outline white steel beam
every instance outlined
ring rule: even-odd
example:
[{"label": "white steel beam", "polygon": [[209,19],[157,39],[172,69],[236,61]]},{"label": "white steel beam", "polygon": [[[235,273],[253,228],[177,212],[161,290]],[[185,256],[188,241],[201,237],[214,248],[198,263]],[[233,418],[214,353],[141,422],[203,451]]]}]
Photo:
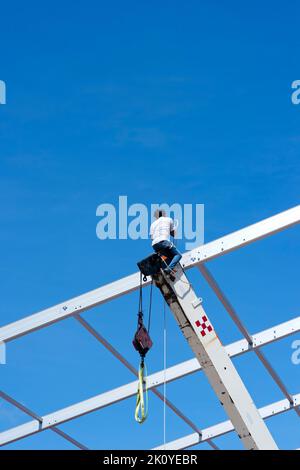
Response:
[{"label": "white steel beam", "polygon": [[[42,423],[42,417],[39,416],[34,412],[27,407],[22,404],[4,392],[0,390],[0,397],[24,413],[32,417],[39,422]],[[59,435],[66,440],[73,444],[73,445],[81,450],[89,450],[86,446],[82,444],[68,434],[58,428],[54,426],[50,430]]]},{"label": "white steel beam", "polygon": [[218,239],[196,248],[187,253],[182,261],[183,267],[188,267],[196,265],[201,262],[208,261],[254,242],[274,234],[298,224],[300,221],[300,205],[280,213],[222,237]]},{"label": "white steel beam", "polygon": [[[61,320],[70,316],[75,313],[79,313],[131,292],[137,290],[139,286],[139,272],[131,275],[59,304],[7,325],[0,328],[0,341],[6,342]],[[204,261],[210,260],[258,240],[293,226],[300,222],[300,205],[237,231],[201,246],[185,254],[182,259],[182,265],[186,268],[190,268]],[[148,285],[151,281],[146,281],[143,285]]]},{"label": "white steel beam", "polygon": [[[185,436],[154,448],[153,450],[180,450],[200,444],[207,441],[207,439],[213,439],[234,431],[232,423],[228,420],[202,430],[202,437],[195,433]],[[259,413],[264,420],[271,417],[288,411],[300,405],[300,393],[293,396],[293,403],[291,404],[287,398],[273,403],[259,409]]]},{"label": "white steel beam", "polygon": [[[95,396],[91,398],[54,412],[42,417],[42,424],[36,419],[32,421],[0,433],[0,446],[23,438],[50,428],[55,425],[74,419],[83,415],[100,409],[136,395],[137,385],[138,381],[134,381],[112,390]],[[279,340],[300,331],[300,316],[291,320],[272,327],[266,330],[257,333],[253,335],[253,346],[250,348],[248,342],[244,339],[232,343],[225,348],[230,357],[235,357],[253,350],[254,348],[263,346]],[[202,370],[198,360],[194,358],[181,363],[150,375],[147,378],[147,388],[151,389],[163,384],[165,379],[167,383],[196,372]]]},{"label": "white steel beam", "polygon": [[154,275],[153,279],[169,306],[181,331],[202,367],[205,374],[220,403],[224,408],[245,448],[249,450],[277,450],[278,448],[271,434],[259,413],[252,399],[239,374],[221,342],[209,318],[202,305],[202,299],[199,299],[180,265],[177,265],[174,277],[168,276],[160,272]]}]

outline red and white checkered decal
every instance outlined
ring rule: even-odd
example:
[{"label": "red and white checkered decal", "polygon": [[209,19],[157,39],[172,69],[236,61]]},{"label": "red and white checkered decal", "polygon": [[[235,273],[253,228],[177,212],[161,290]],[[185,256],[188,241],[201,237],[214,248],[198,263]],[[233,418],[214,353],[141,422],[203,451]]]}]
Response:
[{"label": "red and white checkered decal", "polygon": [[208,320],[206,316],[201,317],[201,321],[197,320],[195,323],[198,328],[200,328],[200,333],[203,338],[207,333],[207,332],[211,332],[213,329]]}]

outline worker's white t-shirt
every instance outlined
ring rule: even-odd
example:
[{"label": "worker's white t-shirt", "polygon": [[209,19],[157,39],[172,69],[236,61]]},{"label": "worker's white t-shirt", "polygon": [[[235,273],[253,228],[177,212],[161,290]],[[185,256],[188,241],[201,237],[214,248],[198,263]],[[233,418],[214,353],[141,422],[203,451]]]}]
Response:
[{"label": "worker's white t-shirt", "polygon": [[152,239],[152,245],[154,245],[164,240],[170,240],[170,232],[174,230],[174,224],[172,219],[168,217],[160,217],[155,221],[151,224],[150,231],[150,235]]}]

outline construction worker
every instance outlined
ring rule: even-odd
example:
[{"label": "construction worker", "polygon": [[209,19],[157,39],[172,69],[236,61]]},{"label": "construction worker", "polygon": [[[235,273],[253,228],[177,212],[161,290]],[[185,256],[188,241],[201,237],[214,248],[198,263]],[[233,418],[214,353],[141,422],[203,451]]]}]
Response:
[{"label": "construction worker", "polygon": [[182,256],[175,246],[170,240],[170,236],[174,237],[175,233],[174,228],[174,223],[171,218],[166,216],[166,214],[164,210],[157,209],[154,214],[155,220],[151,225],[150,230],[150,234],[152,241],[152,246],[155,252],[166,257],[167,258],[166,265],[164,269],[164,273],[170,274],[173,270],[176,265],[180,260]]}]

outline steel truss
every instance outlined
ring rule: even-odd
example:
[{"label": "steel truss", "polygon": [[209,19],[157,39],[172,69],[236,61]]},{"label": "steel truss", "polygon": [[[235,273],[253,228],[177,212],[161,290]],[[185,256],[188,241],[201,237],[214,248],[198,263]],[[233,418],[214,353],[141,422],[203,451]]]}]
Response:
[{"label": "steel truss", "polygon": [[[232,357],[252,351],[256,354],[283,394],[285,399],[259,409],[259,413],[264,419],[292,409],[300,416],[300,394],[292,395],[261,350],[263,346],[300,331],[300,316],[255,334],[250,335],[235,310],[206,266],[206,262],[227,253],[298,224],[300,220],[300,205],[213,241],[184,254],[181,264],[187,269],[197,266],[205,279],[241,332],[244,338],[225,347],[229,356]],[[137,371],[106,339],[81,317],[80,313],[138,289],[139,285],[139,274],[135,273],[119,280],[0,328],[0,342],[7,342],[71,316],[75,318],[89,333],[107,349],[136,376]],[[135,395],[137,387],[137,380],[125,385],[41,417],[5,393],[0,392],[2,398],[28,415],[32,417],[32,421],[0,433],[0,446],[7,444],[47,429],[51,430],[81,449],[88,448],[59,429],[57,425],[125,399]],[[203,430],[186,416],[173,404],[167,400],[167,405],[186,423],[196,432],[166,444],[166,449],[182,449],[207,441],[213,449],[218,448],[212,439],[234,430],[231,422],[227,421]],[[165,381],[169,382],[196,372],[202,370],[197,359],[191,359],[149,376],[147,380],[148,388],[164,401],[164,396],[155,388]],[[142,286],[148,285],[150,281],[145,281]]]}]

